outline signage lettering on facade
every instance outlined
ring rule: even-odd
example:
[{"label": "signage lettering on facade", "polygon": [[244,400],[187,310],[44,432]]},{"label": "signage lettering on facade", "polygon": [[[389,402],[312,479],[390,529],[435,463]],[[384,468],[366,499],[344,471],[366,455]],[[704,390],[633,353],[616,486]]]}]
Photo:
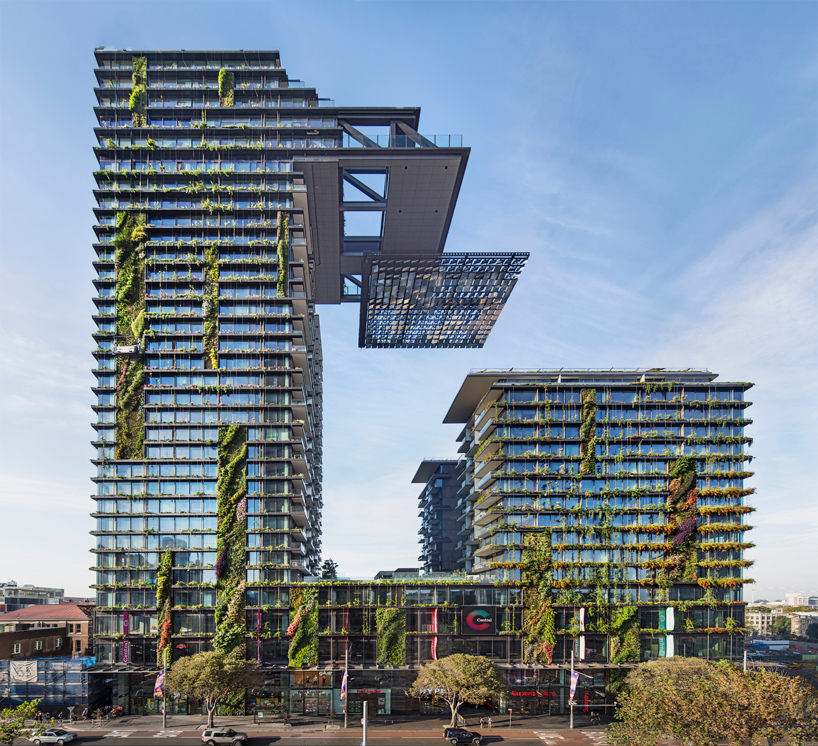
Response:
[{"label": "signage lettering on facade", "polygon": [[497,631],[496,607],[492,606],[465,606],[462,610],[462,627],[463,633],[472,636],[483,636],[495,635]]},{"label": "signage lettering on facade", "polygon": [[512,690],[512,696],[529,697],[538,697],[553,696],[557,696],[557,693],[554,691],[520,691]]}]

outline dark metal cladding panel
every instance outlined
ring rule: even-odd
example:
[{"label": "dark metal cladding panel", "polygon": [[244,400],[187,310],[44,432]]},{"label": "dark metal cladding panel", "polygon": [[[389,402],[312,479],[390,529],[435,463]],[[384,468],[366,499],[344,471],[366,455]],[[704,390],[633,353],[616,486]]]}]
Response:
[{"label": "dark metal cladding panel", "polygon": [[528,257],[528,253],[446,253],[436,257],[421,255],[396,258],[368,257],[365,264],[359,337],[359,347],[368,348],[478,348],[483,346],[517,280]]}]

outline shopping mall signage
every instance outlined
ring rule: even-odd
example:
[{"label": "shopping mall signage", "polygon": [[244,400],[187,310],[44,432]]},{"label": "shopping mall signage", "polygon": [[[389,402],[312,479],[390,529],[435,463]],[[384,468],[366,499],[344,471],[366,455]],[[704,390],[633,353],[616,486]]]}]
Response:
[{"label": "shopping mall signage", "polygon": [[464,635],[477,636],[497,635],[497,624],[496,607],[492,606],[466,606],[462,608],[462,632]]}]

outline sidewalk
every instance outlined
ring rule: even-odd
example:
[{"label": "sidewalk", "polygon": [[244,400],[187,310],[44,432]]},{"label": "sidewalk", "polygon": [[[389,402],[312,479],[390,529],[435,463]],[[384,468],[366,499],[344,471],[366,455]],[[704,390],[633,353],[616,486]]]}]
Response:
[{"label": "sidewalk", "polygon": [[[289,721],[271,720],[254,723],[252,716],[215,716],[214,723],[219,728],[228,727],[250,734],[335,732],[344,733],[343,716],[329,717],[293,717]],[[530,738],[534,732],[551,731],[567,731],[569,727],[569,716],[522,716],[512,715],[510,728],[508,716],[494,719],[493,730],[479,726],[479,717],[469,717],[463,727],[488,735],[495,732],[507,738],[516,736]],[[415,733],[419,736],[441,736],[444,728],[449,726],[449,719],[433,717],[380,716],[369,721],[369,732],[399,732],[403,734]],[[162,730],[162,715],[135,715],[103,720],[100,727],[92,728],[92,721],[80,721],[70,724],[64,722],[63,728],[81,733],[120,731],[148,731],[157,732]],[[200,732],[206,727],[207,720],[205,715],[167,715],[167,731]],[[575,731],[605,731],[606,725],[590,725],[590,718],[585,715],[575,715]],[[361,729],[360,716],[349,715],[347,735]]]}]

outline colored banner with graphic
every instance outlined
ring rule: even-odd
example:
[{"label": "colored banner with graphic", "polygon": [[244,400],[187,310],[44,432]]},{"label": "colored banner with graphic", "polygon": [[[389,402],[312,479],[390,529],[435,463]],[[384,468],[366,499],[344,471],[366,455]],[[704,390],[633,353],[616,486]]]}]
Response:
[{"label": "colored banner with graphic", "polygon": [[160,671],[157,677],[154,688],[154,698],[163,698],[164,694],[164,671]]},{"label": "colored banner with graphic", "polygon": [[342,680],[341,686],[340,697],[341,701],[345,701],[347,698],[348,675],[345,670]]},{"label": "colored banner with graphic", "polygon": [[570,693],[569,697],[569,701],[573,701],[576,691],[577,684],[579,677],[579,673],[575,671],[571,675]]}]

